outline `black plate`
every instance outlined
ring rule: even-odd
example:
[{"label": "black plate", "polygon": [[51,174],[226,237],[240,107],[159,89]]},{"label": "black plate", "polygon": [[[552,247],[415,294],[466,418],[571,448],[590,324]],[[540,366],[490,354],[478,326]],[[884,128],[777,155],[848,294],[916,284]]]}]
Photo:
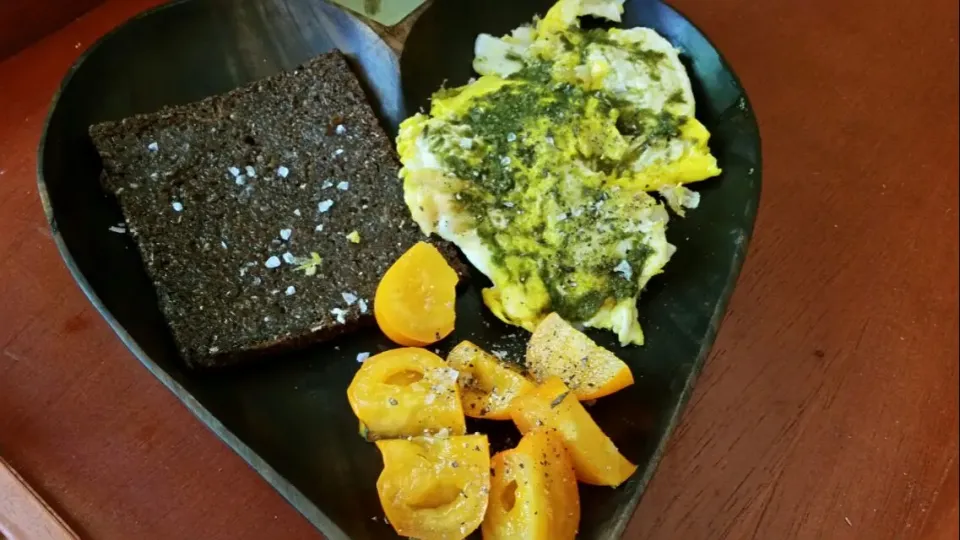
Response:
[{"label": "black plate", "polygon": [[[39,190],[58,248],[82,289],[136,357],[216,433],[330,538],[385,538],[393,535],[382,519],[374,485],[382,464],[375,448],[357,437],[357,423],[347,404],[345,390],[357,367],[356,354],[386,350],[391,345],[373,329],[334,342],[216,375],[188,372],[176,353],[132,240],[107,230],[122,219],[117,203],[99,189],[100,162],[86,134],[88,124],[203,98],[294,66],[335,46],[345,51],[365,84],[387,130],[394,134],[406,111],[421,106],[444,79],[457,84],[469,78],[472,43],[477,32],[503,33],[543,11],[551,2],[507,0],[442,0],[426,11],[411,33],[402,63],[403,93],[396,57],[370,29],[340,9],[314,0],[185,0],[142,14],[103,38],[74,65],[53,104],[39,152]],[[743,90],[725,62],[696,28],[669,7],[637,1],[627,7],[627,24],[652,26],[685,51],[702,121],[713,132],[712,147],[726,173],[701,185],[702,208],[672,223],[668,238],[680,248],[664,275],[654,280],[639,304],[649,345],[618,351],[631,366],[638,384],[598,403],[590,411],[640,471],[619,489],[582,487],[582,538],[615,538],[621,533],[654,467],[712,341],[745,254],[758,204],[760,184],[759,134]],[[524,333],[501,324],[483,308],[476,287],[460,295],[457,332],[437,347],[443,353],[464,337],[518,357],[526,344]],[[490,433],[495,449],[516,443],[516,432],[506,423],[476,423],[472,427]],[[596,334],[602,344],[613,346],[609,335]]]}]

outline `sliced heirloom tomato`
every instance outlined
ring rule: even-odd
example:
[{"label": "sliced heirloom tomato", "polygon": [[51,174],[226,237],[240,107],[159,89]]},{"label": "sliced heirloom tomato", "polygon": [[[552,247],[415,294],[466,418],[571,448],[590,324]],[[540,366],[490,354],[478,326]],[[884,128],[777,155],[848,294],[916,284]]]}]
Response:
[{"label": "sliced heirloom tomato", "polygon": [[615,355],[594,342],[553,312],[540,322],[528,343],[526,355],[526,366],[536,380],[542,382],[553,375],[561,378],[568,387],[572,389],[578,400],[585,401],[607,396],[633,384],[634,380],[629,367]]},{"label": "sliced heirloom tomato", "polygon": [[426,540],[461,540],[470,534],[481,524],[487,508],[490,483],[490,462],[488,442],[485,434],[447,437],[415,437],[410,439],[384,440],[376,443],[383,456],[384,468],[377,482],[377,489],[386,517],[399,535]]},{"label": "sliced heirloom tomato", "polygon": [[552,428],[537,428],[525,434],[516,448],[498,453],[491,461],[491,483],[489,507],[482,526],[483,538],[487,540],[569,540],[575,538],[578,529],[580,514],[579,496],[573,464],[560,435]]},{"label": "sliced heirloom tomato", "polygon": [[437,249],[429,243],[419,242],[402,255],[385,273],[376,290],[374,301],[374,314],[381,331],[394,342],[406,346],[424,346],[440,341],[454,330],[457,275]]},{"label": "sliced heirloom tomato", "polygon": [[425,433],[445,433],[460,435],[465,434],[465,420],[457,383],[458,373],[447,365],[441,358],[427,350],[415,348],[404,348],[387,351],[367,359],[356,374],[347,391],[348,400],[355,414],[361,422],[361,435],[370,440],[421,435]]},{"label": "sliced heirloom tomato", "polygon": [[447,359],[449,365],[461,373],[458,380],[465,414],[470,417],[497,420],[510,420],[509,407],[515,397],[534,388],[534,384],[523,375],[517,368],[513,368],[469,341],[463,341],[450,352]]},{"label": "sliced heirloom tomato", "polygon": [[622,456],[614,444],[602,431],[572,392],[558,377],[550,377],[534,390],[516,398],[511,409],[512,420],[523,434],[542,426],[557,429],[573,461],[577,479],[582,482],[594,485],[618,486],[633,474],[637,467]]}]

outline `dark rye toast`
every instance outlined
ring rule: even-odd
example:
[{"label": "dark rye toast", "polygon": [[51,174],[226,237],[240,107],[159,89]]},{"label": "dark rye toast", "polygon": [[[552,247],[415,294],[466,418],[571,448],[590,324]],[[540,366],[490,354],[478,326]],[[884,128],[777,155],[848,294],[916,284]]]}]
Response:
[{"label": "dark rye toast", "polygon": [[[395,151],[341,52],[325,54],[298,68],[195,103],[92,126],[89,132],[103,160],[102,184],[116,196],[157,293],[160,306],[184,359],[192,366],[214,367],[231,364],[266,353],[325,340],[373,321],[373,297],[381,275],[404,252],[423,237],[404,204]],[[461,276],[466,274],[451,244],[436,243]]]}]

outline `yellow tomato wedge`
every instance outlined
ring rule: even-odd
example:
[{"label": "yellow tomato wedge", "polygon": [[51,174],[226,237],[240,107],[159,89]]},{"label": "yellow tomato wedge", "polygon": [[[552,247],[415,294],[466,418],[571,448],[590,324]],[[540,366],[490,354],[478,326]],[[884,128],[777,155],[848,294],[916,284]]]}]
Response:
[{"label": "yellow tomato wedge", "polygon": [[606,436],[567,386],[558,377],[550,377],[534,390],[516,398],[511,409],[512,419],[523,434],[542,426],[553,428],[559,432],[573,461],[577,479],[582,482],[595,485],[618,486],[633,474],[637,467],[623,457],[610,439]]},{"label": "yellow tomato wedge", "polygon": [[566,385],[572,389],[578,400],[585,401],[607,396],[633,384],[633,376],[628,366],[612,353],[597,344],[584,334],[576,329],[554,312],[539,323],[528,344],[526,355],[526,365],[533,377],[541,382],[552,376],[560,377]]},{"label": "yellow tomato wedge", "polygon": [[580,515],[579,497],[573,464],[560,435],[552,428],[538,428],[526,433],[516,448],[498,453],[491,461],[491,483],[489,507],[482,525],[483,539],[488,540],[573,540],[577,533]]},{"label": "yellow tomato wedge", "polygon": [[457,275],[437,249],[429,243],[419,242],[412,247],[389,268],[379,283],[374,300],[374,314],[381,331],[392,341],[405,346],[424,346],[440,341],[454,330]]},{"label": "yellow tomato wedge", "polygon": [[378,494],[387,518],[399,535],[426,540],[462,540],[481,524],[487,508],[490,483],[490,462],[488,442],[485,434],[447,437],[416,437],[409,439],[383,440],[376,443],[383,456],[384,468],[377,482]]},{"label": "yellow tomato wedge", "polygon": [[415,348],[403,348],[385,352],[367,359],[360,368],[347,390],[348,400],[355,414],[361,422],[361,434],[369,440],[422,435],[426,433],[447,433],[460,436],[465,433],[465,421],[457,383],[458,373],[447,365],[441,358],[427,350]]},{"label": "yellow tomato wedge", "polygon": [[533,388],[534,384],[515,368],[511,367],[469,341],[463,341],[450,352],[447,359],[449,365],[460,372],[459,383],[464,412],[468,417],[498,420],[510,420],[509,407],[515,397]]}]

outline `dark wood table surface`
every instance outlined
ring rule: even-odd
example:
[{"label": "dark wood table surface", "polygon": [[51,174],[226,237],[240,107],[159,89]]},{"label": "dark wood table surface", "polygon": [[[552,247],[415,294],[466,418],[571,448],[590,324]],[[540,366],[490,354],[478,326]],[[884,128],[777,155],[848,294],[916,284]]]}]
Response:
[{"label": "dark wood table surface", "polygon": [[[797,538],[930,539],[958,538],[958,5],[957,0],[893,1],[676,0],[672,1],[708,33],[739,73],[757,111],[764,141],[764,191],[753,244],[720,335],[680,425],[626,536],[645,539]],[[45,224],[36,188],[36,149],[50,99],[69,65],[98,35],[159,0],[111,0],[0,63],[0,454],[84,537],[102,539],[197,538],[209,539],[320,538],[317,531],[196,419],[134,359],[87,302],[62,263]],[[391,45],[402,46],[404,27],[390,35]]]}]

